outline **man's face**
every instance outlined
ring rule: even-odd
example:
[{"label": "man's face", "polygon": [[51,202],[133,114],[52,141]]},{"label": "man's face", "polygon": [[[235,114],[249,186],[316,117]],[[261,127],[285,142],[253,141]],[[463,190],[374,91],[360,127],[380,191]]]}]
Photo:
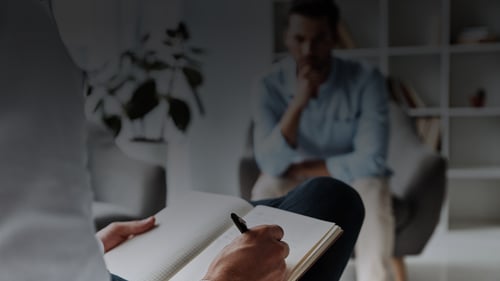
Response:
[{"label": "man's face", "polygon": [[311,18],[293,13],[289,18],[288,28],[285,34],[285,44],[289,52],[296,62],[299,71],[305,66],[309,65],[313,71],[324,73],[329,70],[331,51],[335,43],[333,33],[326,17],[316,18]]}]

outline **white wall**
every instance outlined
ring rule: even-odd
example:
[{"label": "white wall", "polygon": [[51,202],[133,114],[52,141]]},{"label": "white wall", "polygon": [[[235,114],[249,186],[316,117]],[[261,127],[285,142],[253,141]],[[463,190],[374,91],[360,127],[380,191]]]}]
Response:
[{"label": "white wall", "polygon": [[124,49],[134,47],[137,43],[140,36],[147,32],[163,30],[167,27],[174,27],[180,19],[181,7],[181,0],[52,0],[54,12],[62,38],[75,60],[82,68],[91,69],[97,67],[119,55]]},{"label": "white wall", "polygon": [[[271,1],[265,0],[245,1],[215,0],[54,0],[56,15],[64,40],[81,66],[88,68],[96,67],[136,42],[139,33],[153,29],[163,31],[166,26],[173,27],[182,16],[191,32],[193,45],[205,49],[206,53],[202,58],[205,82],[200,92],[207,114],[202,118],[197,118],[192,124],[188,135],[190,147],[189,172],[193,189],[238,195],[238,161],[242,154],[245,136],[250,116],[250,97],[251,87],[256,76],[269,67],[272,58]],[[142,20],[138,23],[136,13],[143,14]],[[138,1],[143,5],[137,6]]]},{"label": "white wall", "polygon": [[185,20],[192,33],[194,44],[205,49],[207,53],[203,59],[203,70],[206,82],[201,90],[201,97],[206,107],[206,116],[194,122],[190,132],[192,179],[193,189],[238,195],[238,161],[242,154],[245,136],[250,118],[250,95],[251,87],[257,75],[263,72],[270,64],[272,57],[271,1],[265,0],[244,1],[224,0],[184,0],[183,5],[183,12]]}]

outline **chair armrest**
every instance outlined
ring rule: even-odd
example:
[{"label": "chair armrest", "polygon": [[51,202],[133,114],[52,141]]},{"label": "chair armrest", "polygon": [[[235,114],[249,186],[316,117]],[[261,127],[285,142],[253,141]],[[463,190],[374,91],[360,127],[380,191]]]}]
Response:
[{"label": "chair armrest", "polygon": [[247,200],[250,200],[251,196],[252,189],[260,174],[260,170],[256,162],[255,158],[251,157],[244,157],[240,159],[239,166],[239,173],[240,193],[241,197]]}]

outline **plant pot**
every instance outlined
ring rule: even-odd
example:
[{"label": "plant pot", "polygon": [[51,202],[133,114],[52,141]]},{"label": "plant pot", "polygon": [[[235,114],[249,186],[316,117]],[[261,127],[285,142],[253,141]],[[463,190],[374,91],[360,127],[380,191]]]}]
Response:
[{"label": "plant pot", "polygon": [[193,189],[192,185],[191,176],[192,176],[190,162],[189,143],[188,139],[173,141],[168,144],[164,142],[137,141],[121,138],[115,140],[118,146],[128,157],[151,164],[160,166],[164,168],[166,173],[167,199],[167,205],[173,202],[185,192]]},{"label": "plant pot", "polygon": [[117,138],[116,141],[117,146],[128,156],[134,159],[145,162],[151,164],[166,167],[168,148],[167,143],[163,142],[136,141],[123,138]]}]

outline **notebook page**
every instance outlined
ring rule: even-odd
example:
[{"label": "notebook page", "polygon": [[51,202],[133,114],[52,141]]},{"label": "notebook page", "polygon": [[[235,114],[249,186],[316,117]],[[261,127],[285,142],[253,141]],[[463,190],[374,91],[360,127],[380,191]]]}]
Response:
[{"label": "notebook page", "polygon": [[168,279],[208,245],[214,239],[230,226],[229,215],[232,212],[246,213],[253,207],[241,198],[197,192],[189,192],[158,213],[156,217],[158,226],[154,229],[130,240],[109,252],[105,256],[105,260],[110,272],[130,281],[164,281]]},{"label": "notebook page", "polygon": [[[336,227],[335,224],[265,206],[257,206],[244,217],[249,227],[265,224],[275,224],[279,225],[284,229],[285,235],[283,240],[289,244],[290,248],[290,253],[286,260],[289,275],[291,275],[293,268],[300,264],[301,260],[324,238],[325,234],[329,232]],[[211,262],[222,249],[240,234],[234,225],[211,244],[198,256],[171,279],[171,281],[199,280],[203,277]]]}]

